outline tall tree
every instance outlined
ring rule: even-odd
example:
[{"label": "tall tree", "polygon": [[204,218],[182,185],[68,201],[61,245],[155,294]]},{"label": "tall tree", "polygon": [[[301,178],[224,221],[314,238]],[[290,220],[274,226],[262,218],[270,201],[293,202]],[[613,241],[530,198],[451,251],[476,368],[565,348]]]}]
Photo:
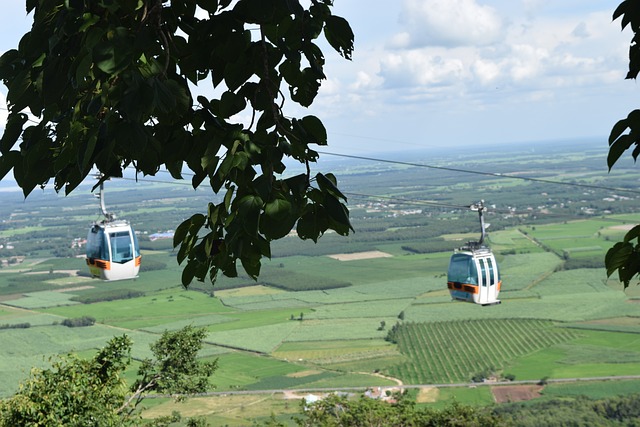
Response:
[{"label": "tall tree", "polygon": [[[313,146],[327,144],[327,132],[320,119],[312,115],[296,118],[285,116],[285,101],[309,108],[317,95],[324,76],[325,56],[315,41],[322,35],[343,58],[351,59],[354,35],[346,19],[331,14],[332,0],[312,0],[306,9],[299,0],[26,0],[26,11],[33,14],[32,30],[23,36],[18,47],[0,56],[0,78],[7,87],[8,121],[0,143],[0,179],[11,172],[26,196],[36,187],[45,187],[52,179],[55,190],[69,194],[96,168],[104,179],[122,176],[124,168],[131,166],[142,175],[154,175],[165,167],[175,179],[182,179],[185,167],[191,170],[194,189],[206,181],[214,193],[224,195],[222,201],[213,202],[177,227],[173,245],[179,246],[178,263],[186,262],[181,280],[186,287],[194,279],[215,278],[219,271],[235,277],[237,259],[251,277],[258,277],[262,257],[270,257],[270,241],[286,236],[295,226],[299,238],[316,240],[329,228],[344,236],[351,230],[345,197],[332,174],[312,174],[310,165],[319,157]],[[285,157],[306,165],[306,173],[285,177]],[[34,124],[27,111],[37,118]]]},{"label": "tall tree", "polygon": [[217,367],[216,362],[201,362],[196,359],[207,331],[189,326],[177,331],[165,332],[157,342],[150,346],[154,357],[143,362],[138,373],[138,378],[129,391],[121,377],[129,364],[132,341],[126,336],[115,337],[91,359],[81,359],[72,355],[57,359],[49,369],[34,369],[30,378],[21,385],[19,392],[9,399],[0,401],[0,426],[94,426],[98,427],[139,425],[137,407],[150,392],[171,394],[182,393],[191,394],[207,391],[209,378]]},{"label": "tall tree", "polygon": [[[605,265],[609,276],[617,271],[619,280],[624,283],[624,288],[628,287],[631,280],[640,273],[640,224],[627,232],[622,242],[617,242],[607,253],[605,259]],[[631,154],[635,161],[640,153],[640,110],[636,109],[629,113],[627,117],[618,121],[612,128],[609,138],[609,152],[607,160],[609,169],[610,170],[626,150],[633,148]],[[613,20],[621,19],[622,31],[629,25],[633,33],[629,49],[629,68],[625,79],[636,79],[640,71],[640,2],[633,0],[624,0],[613,13]]]}]

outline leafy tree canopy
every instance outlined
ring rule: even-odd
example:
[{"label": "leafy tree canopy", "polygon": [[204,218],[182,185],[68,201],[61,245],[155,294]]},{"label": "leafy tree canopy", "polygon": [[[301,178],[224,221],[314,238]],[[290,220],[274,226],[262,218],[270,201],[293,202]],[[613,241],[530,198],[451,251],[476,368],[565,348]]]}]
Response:
[{"label": "leafy tree canopy", "polygon": [[0,401],[0,426],[97,426],[101,427],[139,425],[139,413],[136,409],[143,399],[152,391],[169,394],[180,393],[192,394],[207,391],[209,378],[217,367],[216,362],[203,363],[196,360],[197,353],[201,348],[206,331],[189,326],[175,332],[166,332],[150,347],[155,358],[145,360],[139,369],[138,378],[129,391],[121,377],[130,362],[132,342],[127,336],[114,337],[91,359],[83,359],[70,355],[56,360],[50,369],[34,369],[29,379],[20,386],[19,392],[9,399]]},{"label": "leafy tree canopy", "polygon": [[[344,236],[351,230],[345,197],[332,174],[311,173],[310,164],[319,158],[313,146],[327,144],[327,132],[321,120],[311,114],[298,119],[284,115],[285,100],[309,108],[317,95],[324,76],[325,56],[315,41],[322,36],[343,57],[350,60],[355,36],[346,20],[331,13],[333,0],[312,0],[306,9],[299,0],[66,0],[26,0],[26,11],[34,16],[31,31],[23,36],[18,47],[0,56],[0,78],[7,87],[8,121],[0,143],[0,179],[11,172],[26,196],[35,188],[53,183],[54,190],[69,194],[95,169],[105,178],[122,176],[124,168],[132,166],[142,175],[154,175],[164,168],[176,179],[182,179],[185,168],[191,170],[194,189],[206,181],[214,193],[224,196],[220,202],[213,202],[177,227],[173,246],[179,246],[178,262],[186,262],[181,280],[186,287],[194,279],[215,278],[219,271],[235,277],[237,259],[251,277],[258,277],[262,256],[270,257],[270,241],[286,236],[295,226],[299,238],[316,240],[329,228]],[[306,173],[284,177],[286,157],[306,165]],[[246,123],[238,123],[238,116],[247,117]],[[38,119],[31,121],[28,112]]]},{"label": "leafy tree canopy", "polygon": [[354,399],[344,396],[339,396],[334,394],[312,404],[302,403],[303,416],[296,419],[297,425],[303,427],[319,426],[334,427],[391,426],[446,426],[493,427],[506,425],[500,417],[491,413],[487,410],[477,409],[453,403],[442,410],[434,410],[427,408],[417,408],[414,402],[400,395],[394,395],[395,403],[388,403],[382,400],[365,397]]},{"label": "leafy tree canopy", "polygon": [[[627,287],[634,276],[640,274],[640,224],[628,231],[622,242],[617,243],[606,253],[605,262],[608,276],[617,271],[619,280]],[[630,112],[626,118],[620,120],[613,126],[609,138],[609,152],[607,160],[609,169],[610,170],[626,150],[632,149],[631,155],[636,161],[640,152],[640,110],[636,109]],[[614,21],[620,18],[622,31],[629,25],[633,32],[633,36],[629,49],[629,68],[626,79],[636,79],[640,71],[640,3],[633,0],[625,0],[617,8],[613,14]]]}]

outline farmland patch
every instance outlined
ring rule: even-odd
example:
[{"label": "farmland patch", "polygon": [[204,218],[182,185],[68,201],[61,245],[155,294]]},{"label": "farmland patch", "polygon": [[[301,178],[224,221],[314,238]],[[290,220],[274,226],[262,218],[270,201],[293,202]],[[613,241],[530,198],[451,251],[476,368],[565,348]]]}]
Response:
[{"label": "farmland patch", "polygon": [[331,364],[336,364],[348,362],[364,361],[368,359],[377,360],[381,358],[398,356],[399,354],[396,348],[392,344],[381,340],[352,340],[313,342],[284,342],[272,355],[280,359],[294,361],[301,360],[308,361],[314,364],[325,366]]},{"label": "farmland patch", "polygon": [[339,261],[348,261],[370,259],[383,258],[394,257],[391,254],[380,251],[366,251],[364,252],[350,253],[338,254],[326,255],[330,258],[335,259]]},{"label": "farmland patch", "polygon": [[399,350],[410,359],[407,362],[389,369],[389,374],[411,384],[420,384],[466,382],[476,373],[502,368],[516,358],[559,343],[570,341],[576,337],[572,331],[556,328],[551,321],[532,319],[509,319],[497,320],[487,319],[475,321],[459,321],[428,323],[411,323],[399,324],[390,336],[398,345]]},{"label": "farmland patch", "polygon": [[535,385],[515,385],[511,386],[504,386],[490,387],[496,403],[503,403],[525,401],[540,397],[543,386]]},{"label": "farmland patch", "polygon": [[416,403],[432,403],[438,400],[439,393],[439,389],[436,387],[423,387],[425,388],[420,388],[417,394],[416,399]]},{"label": "farmland patch", "polygon": [[258,327],[227,331],[222,331],[209,334],[205,341],[215,344],[264,353],[268,353],[274,349],[284,341],[295,329],[299,327],[299,322],[287,322],[277,324]]},{"label": "farmland patch", "polygon": [[288,374],[286,376],[290,377],[297,378],[307,377],[311,375],[316,375],[322,372],[318,370],[303,370],[305,371],[301,371]]}]

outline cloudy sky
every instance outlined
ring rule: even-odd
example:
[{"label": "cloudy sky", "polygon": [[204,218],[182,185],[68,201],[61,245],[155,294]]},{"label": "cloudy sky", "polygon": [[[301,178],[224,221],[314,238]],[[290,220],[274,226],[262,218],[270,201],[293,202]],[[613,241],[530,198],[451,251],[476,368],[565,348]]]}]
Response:
[{"label": "cloudy sky", "polygon": [[[345,17],[351,24],[357,38],[353,61],[345,61],[332,51],[326,50],[328,78],[310,112],[322,118],[329,131],[331,151],[355,154],[457,145],[531,142],[575,138],[605,139],[612,125],[640,103],[637,82],[625,80],[630,29],[621,32],[619,21],[612,22],[611,15],[619,1],[581,0],[335,0],[334,14]],[[0,24],[0,52],[13,47],[30,24],[24,13],[24,0],[4,0]],[[0,85],[0,119],[6,89]]]}]

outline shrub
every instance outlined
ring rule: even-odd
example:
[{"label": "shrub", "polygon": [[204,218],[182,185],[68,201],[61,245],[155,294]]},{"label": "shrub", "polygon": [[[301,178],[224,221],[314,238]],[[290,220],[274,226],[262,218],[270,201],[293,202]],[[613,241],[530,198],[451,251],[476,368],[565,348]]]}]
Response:
[{"label": "shrub", "polygon": [[23,323],[9,324],[4,324],[0,325],[0,329],[23,329],[30,328],[31,324],[27,322]]},{"label": "shrub", "polygon": [[71,298],[71,300],[85,304],[89,304],[93,303],[126,299],[130,299],[145,296],[144,292],[139,291],[135,290],[125,289],[113,289],[97,293],[93,293],[88,295],[81,295]]},{"label": "shrub", "polygon": [[80,327],[91,326],[95,324],[96,319],[90,316],[82,316],[84,317],[63,320],[61,323],[63,326],[72,327]]}]

